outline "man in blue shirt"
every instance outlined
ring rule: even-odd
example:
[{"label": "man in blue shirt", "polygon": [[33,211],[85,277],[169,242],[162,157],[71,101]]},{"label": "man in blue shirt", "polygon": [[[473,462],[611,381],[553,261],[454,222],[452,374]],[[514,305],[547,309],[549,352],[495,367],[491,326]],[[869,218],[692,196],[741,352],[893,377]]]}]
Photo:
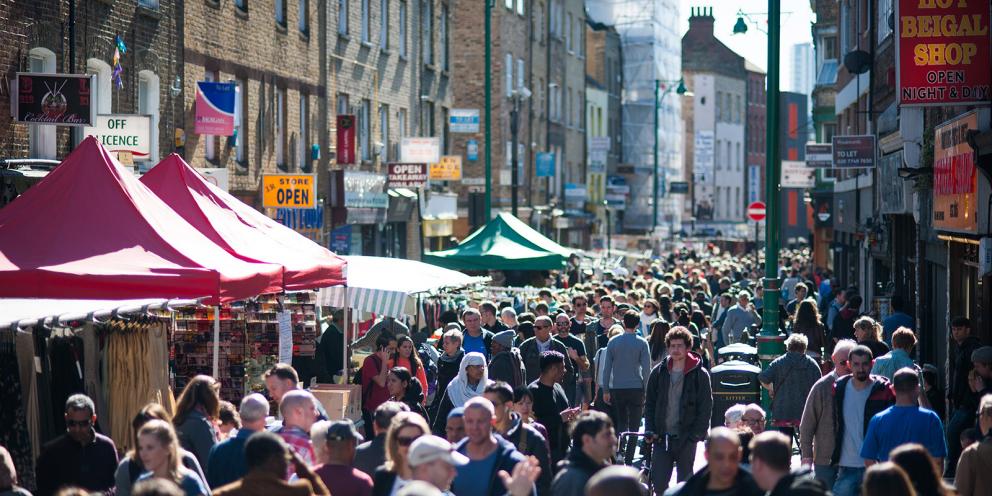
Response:
[{"label": "man in blue shirt", "polygon": [[462,316],[465,328],[462,345],[465,353],[476,352],[482,353],[488,361],[490,357],[490,349],[493,333],[483,327],[481,315],[479,311],[472,308],[465,310]]},{"label": "man in blue shirt", "polygon": [[227,439],[213,446],[209,453],[206,469],[208,483],[210,487],[217,488],[242,478],[247,472],[246,460],[244,452],[245,444],[252,434],[265,430],[265,422],[269,412],[269,403],[262,394],[254,393],[244,397],[240,403],[239,414],[242,422],[242,426],[233,437]]},{"label": "man in blue shirt", "polygon": [[926,448],[939,466],[947,455],[947,447],[940,418],[932,411],[918,406],[919,384],[919,376],[915,370],[907,367],[896,372],[893,381],[896,397],[895,405],[873,416],[869,424],[860,453],[867,465],[888,460],[891,449],[906,443],[919,443]]},{"label": "man in blue shirt", "polygon": [[900,327],[892,334],[892,350],[884,355],[875,359],[871,372],[872,374],[883,376],[892,381],[896,372],[905,367],[915,368],[915,363],[911,357],[910,354],[917,341],[916,337],[912,330],[904,327]]}]

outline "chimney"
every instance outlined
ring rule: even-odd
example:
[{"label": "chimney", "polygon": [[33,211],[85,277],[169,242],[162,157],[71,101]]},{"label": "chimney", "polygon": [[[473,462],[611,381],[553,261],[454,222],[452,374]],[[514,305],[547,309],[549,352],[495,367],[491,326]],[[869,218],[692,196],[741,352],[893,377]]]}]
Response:
[{"label": "chimney", "polygon": [[712,7],[693,7],[691,10],[691,14],[689,19],[690,25],[690,31],[699,30],[702,35],[713,37],[714,33],[714,20]]}]

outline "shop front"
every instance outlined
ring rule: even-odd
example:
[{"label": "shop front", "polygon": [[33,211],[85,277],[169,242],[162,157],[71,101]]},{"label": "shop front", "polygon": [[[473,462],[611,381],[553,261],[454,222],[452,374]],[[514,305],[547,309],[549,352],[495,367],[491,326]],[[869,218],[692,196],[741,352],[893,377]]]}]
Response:
[{"label": "shop front", "polygon": [[386,192],[386,175],[359,171],[335,170],[330,173],[330,187],[331,223],[333,235],[341,238],[346,232],[348,237],[348,252],[339,255],[357,255],[380,256],[384,253],[383,227],[386,223],[390,197]]}]

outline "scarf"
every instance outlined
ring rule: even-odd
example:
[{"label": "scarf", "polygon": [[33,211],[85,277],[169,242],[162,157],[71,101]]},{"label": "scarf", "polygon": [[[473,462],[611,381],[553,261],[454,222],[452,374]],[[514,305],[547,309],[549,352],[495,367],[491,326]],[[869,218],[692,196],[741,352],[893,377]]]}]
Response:
[{"label": "scarf", "polygon": [[[452,403],[455,408],[464,406],[465,402],[474,397],[482,394],[489,383],[488,376],[488,371],[484,354],[476,352],[470,352],[465,355],[460,364],[458,375],[447,385],[447,393]],[[466,368],[470,365],[481,365],[483,369],[482,379],[474,388],[468,384]]]}]

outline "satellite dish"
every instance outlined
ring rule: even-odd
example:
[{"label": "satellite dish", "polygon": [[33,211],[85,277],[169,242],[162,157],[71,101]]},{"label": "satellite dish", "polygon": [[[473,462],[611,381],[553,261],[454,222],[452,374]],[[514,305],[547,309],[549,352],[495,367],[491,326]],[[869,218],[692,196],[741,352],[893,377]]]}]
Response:
[{"label": "satellite dish", "polygon": [[848,53],[844,56],[844,66],[851,74],[862,74],[868,72],[871,67],[871,57],[869,53],[863,50],[855,50]]}]

